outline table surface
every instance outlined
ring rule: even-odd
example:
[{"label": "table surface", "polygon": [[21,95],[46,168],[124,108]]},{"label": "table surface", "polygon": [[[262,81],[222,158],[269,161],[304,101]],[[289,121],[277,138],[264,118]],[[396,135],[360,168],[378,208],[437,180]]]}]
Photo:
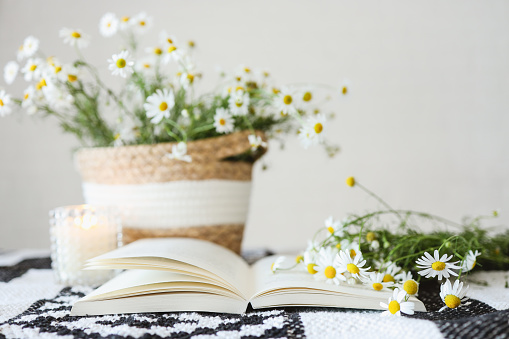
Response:
[{"label": "table surface", "polygon": [[470,338],[509,338],[509,288],[505,287],[509,277],[509,271],[478,272],[471,275],[468,304],[457,309],[438,312],[443,304],[438,295],[438,284],[422,284],[419,297],[425,304],[429,312],[417,313],[413,316],[393,317],[381,317],[379,311],[316,308],[292,308],[251,311],[243,315],[189,312],[173,313],[158,313],[80,317],[70,317],[69,313],[73,303],[93,289],[82,286],[68,287],[55,284],[48,251],[23,250],[0,254],[0,338],[50,338],[54,337],[71,338],[167,338],[324,338],[451,338],[455,337]]}]

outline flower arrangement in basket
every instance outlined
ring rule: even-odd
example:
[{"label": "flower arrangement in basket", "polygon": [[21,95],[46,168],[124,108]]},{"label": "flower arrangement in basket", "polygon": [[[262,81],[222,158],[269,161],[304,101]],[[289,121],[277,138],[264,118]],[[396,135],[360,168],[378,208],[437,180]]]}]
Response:
[{"label": "flower arrangement in basket", "polygon": [[[202,76],[194,61],[195,42],[181,43],[173,36],[163,31],[159,35],[159,44],[140,48],[139,39],[152,26],[152,18],[143,13],[130,17],[118,17],[109,12],[100,19],[100,32],[104,37],[121,36],[123,47],[117,53],[105,57],[110,76],[124,81],[118,91],[109,88],[98,69],[87,61],[83,52],[91,37],[80,29],[60,29],[60,38],[76,50],[78,58],[72,62],[65,62],[53,56],[45,56],[39,48],[39,40],[32,36],[27,37],[18,51],[18,62],[12,60],[4,67],[4,79],[10,85],[20,73],[30,85],[19,100],[0,90],[0,116],[9,115],[15,103],[31,115],[56,117],[65,132],[73,133],[84,147],[75,154],[76,165],[83,178],[83,190],[86,203],[123,206],[124,240],[129,241],[148,236],[190,236],[208,239],[239,251],[249,200],[252,164],[265,152],[268,138],[282,140],[283,135],[296,134],[305,148],[320,144],[332,157],[339,149],[325,141],[328,116],[319,110],[330,95],[321,93],[312,86],[275,86],[269,74],[243,66],[231,74],[222,73],[220,85],[217,90],[199,95],[195,94],[195,86]],[[338,93],[347,95],[348,87],[344,84]]]},{"label": "flower arrangement in basket", "polygon": [[[465,278],[474,268],[504,270],[509,267],[509,231],[491,237],[481,226],[481,220],[499,217],[496,210],[490,215],[467,219],[461,224],[431,214],[409,210],[395,210],[382,199],[350,176],[346,181],[347,186],[360,188],[383,205],[385,209],[368,212],[362,215],[350,215],[343,220],[336,220],[331,216],[325,220],[324,226],[317,231],[305,250],[293,260],[286,257],[278,257],[270,268],[274,274],[290,270],[299,270],[312,275],[316,280],[331,284],[363,285],[367,290],[384,291],[392,290],[392,295],[386,303],[379,303],[385,310],[381,316],[393,315],[397,316],[414,314],[414,303],[408,299],[412,296],[417,296],[422,278],[436,279],[442,283],[438,293],[444,306],[434,311],[456,310],[469,304],[467,296],[468,287]],[[440,226],[440,229],[430,233],[423,233],[418,226],[427,223]],[[453,226],[458,232],[448,231],[446,226]],[[396,230],[392,229],[387,226],[397,226]],[[505,287],[509,287],[507,280]]]}]

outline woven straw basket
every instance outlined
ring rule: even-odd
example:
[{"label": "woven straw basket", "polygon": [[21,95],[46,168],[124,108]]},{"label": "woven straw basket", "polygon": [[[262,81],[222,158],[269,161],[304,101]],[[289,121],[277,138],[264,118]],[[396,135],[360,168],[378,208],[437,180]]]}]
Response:
[{"label": "woven straw basket", "polygon": [[[75,164],[82,177],[85,202],[89,204],[115,206],[119,208],[122,215],[124,244],[141,238],[154,237],[192,237],[214,242],[239,253],[248,210],[251,184],[252,163],[237,161],[225,161],[226,158],[241,154],[250,148],[248,140],[249,131],[242,131],[224,136],[189,142],[187,146],[188,154],[193,158],[191,163],[170,159],[164,155],[172,152],[173,143],[100,148],[87,148],[79,150],[75,155]],[[264,138],[263,132],[255,133]]]}]

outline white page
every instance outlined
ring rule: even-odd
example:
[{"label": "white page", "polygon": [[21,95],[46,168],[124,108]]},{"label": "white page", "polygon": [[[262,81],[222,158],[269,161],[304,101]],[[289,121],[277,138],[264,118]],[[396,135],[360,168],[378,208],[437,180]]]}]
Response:
[{"label": "white page", "polygon": [[202,240],[187,238],[154,238],[152,239],[142,239],[110,252],[94,258],[88,261],[93,266],[94,262],[100,264],[101,260],[109,261],[113,259],[145,257],[153,257],[164,258],[190,264],[208,271],[220,277],[236,287],[242,292],[243,296],[247,299],[246,291],[249,291],[250,278],[250,270],[249,266],[242,258],[231,251],[218,245]]}]

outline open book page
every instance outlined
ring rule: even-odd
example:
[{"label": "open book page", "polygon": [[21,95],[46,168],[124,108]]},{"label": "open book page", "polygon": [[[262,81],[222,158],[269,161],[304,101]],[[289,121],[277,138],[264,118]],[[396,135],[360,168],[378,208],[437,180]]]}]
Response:
[{"label": "open book page", "polygon": [[[292,306],[342,307],[349,308],[382,309],[378,303],[382,302],[387,303],[388,298],[392,296],[392,291],[376,291],[366,286],[360,285],[335,285],[315,280],[311,274],[304,270],[304,266],[291,270],[272,273],[271,266],[278,256],[273,256],[262,259],[253,265],[254,287],[254,292],[251,302],[253,308]],[[412,296],[411,300],[415,303],[415,311],[425,311],[424,304]],[[287,260],[280,267],[291,267],[294,263],[293,256],[287,256]]]},{"label": "open book page", "polygon": [[142,239],[90,260],[86,267],[93,269],[107,268],[112,269],[116,268],[123,269],[170,270],[174,272],[194,275],[200,278],[225,282],[234,291],[238,293],[247,300],[250,281],[250,268],[244,260],[233,252],[216,244],[196,239],[186,238],[156,238],[152,239]]}]

